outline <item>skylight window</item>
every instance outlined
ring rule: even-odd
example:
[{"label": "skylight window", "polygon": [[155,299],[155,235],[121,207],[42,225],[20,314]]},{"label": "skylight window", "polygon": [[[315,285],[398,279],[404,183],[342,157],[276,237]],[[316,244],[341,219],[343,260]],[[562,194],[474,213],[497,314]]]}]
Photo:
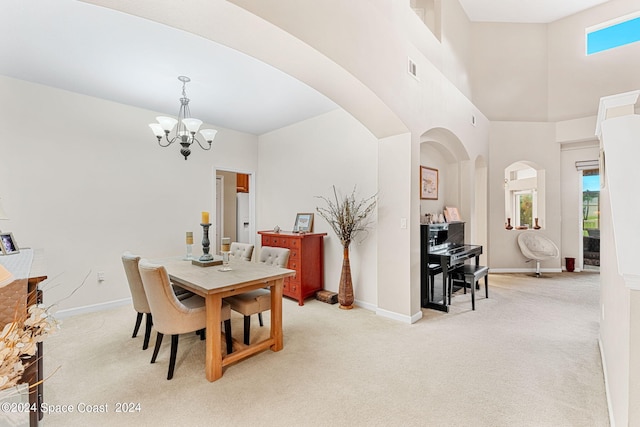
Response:
[{"label": "skylight window", "polygon": [[640,12],[595,26],[586,29],[586,53],[589,55],[621,46],[640,41]]}]

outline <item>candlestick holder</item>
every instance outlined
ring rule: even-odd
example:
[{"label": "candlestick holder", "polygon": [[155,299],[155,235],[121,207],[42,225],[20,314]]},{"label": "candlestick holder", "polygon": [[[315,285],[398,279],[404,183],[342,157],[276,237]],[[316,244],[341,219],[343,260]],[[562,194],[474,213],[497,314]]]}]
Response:
[{"label": "candlestick holder", "polygon": [[209,253],[210,247],[209,233],[209,229],[212,223],[200,223],[203,228],[203,238],[202,242],[203,250],[203,255],[199,257],[199,261],[213,261],[213,255]]}]

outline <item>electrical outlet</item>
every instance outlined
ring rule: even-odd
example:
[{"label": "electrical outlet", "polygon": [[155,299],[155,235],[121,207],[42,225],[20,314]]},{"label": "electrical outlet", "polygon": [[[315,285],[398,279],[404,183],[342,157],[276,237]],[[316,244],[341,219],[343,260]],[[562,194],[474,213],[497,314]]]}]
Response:
[{"label": "electrical outlet", "polygon": [[99,282],[101,282],[105,281],[105,273],[101,271],[97,273],[97,278]]},{"label": "electrical outlet", "polygon": [[407,219],[405,218],[401,218],[400,224],[400,228],[402,229],[406,229],[407,227]]}]

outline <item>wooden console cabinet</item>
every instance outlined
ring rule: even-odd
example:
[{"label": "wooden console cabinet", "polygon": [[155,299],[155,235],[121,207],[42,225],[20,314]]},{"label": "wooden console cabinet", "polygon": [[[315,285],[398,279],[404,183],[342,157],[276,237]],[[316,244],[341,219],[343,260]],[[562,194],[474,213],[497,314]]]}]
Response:
[{"label": "wooden console cabinet", "polygon": [[323,289],[324,283],[324,253],[323,238],[327,233],[302,233],[304,234],[285,232],[259,231],[262,246],[282,247],[290,249],[290,255],[287,268],[297,271],[296,276],[284,278],[283,295],[297,300],[301,307],[304,303],[304,299],[314,295],[318,291]]}]

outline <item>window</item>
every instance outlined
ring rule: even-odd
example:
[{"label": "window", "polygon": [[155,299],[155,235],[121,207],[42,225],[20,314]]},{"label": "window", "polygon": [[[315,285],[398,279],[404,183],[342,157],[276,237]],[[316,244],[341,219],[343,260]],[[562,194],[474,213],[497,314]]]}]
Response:
[{"label": "window", "polygon": [[586,54],[589,55],[621,46],[640,41],[640,12],[634,14],[625,16],[596,26],[590,27],[586,29]]},{"label": "window", "polygon": [[515,224],[518,226],[525,226],[529,229],[533,224],[533,190],[528,190],[526,191],[521,191],[513,192],[514,196],[514,208]]}]

